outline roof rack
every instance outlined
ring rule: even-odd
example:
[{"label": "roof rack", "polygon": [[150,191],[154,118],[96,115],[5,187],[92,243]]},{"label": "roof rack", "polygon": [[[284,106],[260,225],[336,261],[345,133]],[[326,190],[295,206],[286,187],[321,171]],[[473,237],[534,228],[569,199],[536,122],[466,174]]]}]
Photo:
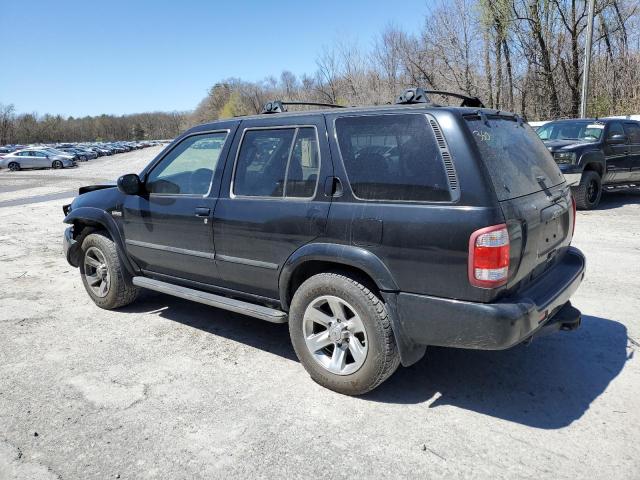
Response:
[{"label": "roof rack", "polygon": [[267,102],[264,106],[260,114],[270,114],[287,112],[288,110],[285,106],[292,105],[319,106],[323,107],[338,108],[345,108],[344,106],[335,104],[316,102],[285,102],[276,100],[276,101]]},{"label": "roof rack", "polygon": [[448,96],[462,99],[461,107],[466,107],[485,108],[485,106],[481,100],[477,97],[473,97],[457,93],[437,90],[428,90],[418,87],[405,90],[397,99],[395,103],[398,104],[408,104],[431,103],[427,94],[431,94],[444,96]]}]

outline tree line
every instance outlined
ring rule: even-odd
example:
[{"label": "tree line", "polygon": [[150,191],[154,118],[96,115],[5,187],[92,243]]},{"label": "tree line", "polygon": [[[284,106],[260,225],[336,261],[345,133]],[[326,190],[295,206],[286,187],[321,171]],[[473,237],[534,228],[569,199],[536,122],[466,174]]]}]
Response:
[{"label": "tree line", "polygon": [[[588,8],[586,0],[436,0],[427,6],[422,27],[418,32],[408,32],[395,25],[389,25],[376,36],[369,49],[342,40],[324,48],[316,57],[316,71],[298,75],[289,71],[255,82],[232,77],[218,82],[192,112],[158,112],[119,116],[107,115],[79,118],[31,114],[16,114],[12,105],[0,105],[0,143],[18,143],[155,138],[172,138],[191,125],[217,119],[259,113],[266,102],[274,99],[321,102],[349,105],[383,104],[391,102],[405,88],[418,85],[428,89],[453,91],[481,98],[488,107],[516,112],[531,120],[579,116]],[[596,0],[588,111],[589,116],[640,114],[640,2],[636,0]],[[434,101],[447,105],[449,100],[435,96]]]},{"label": "tree line", "polygon": [[126,140],[161,139],[175,138],[185,127],[187,114],[180,112],[153,112],[118,116],[114,115],[87,116],[82,118],[64,117],[57,115],[30,113],[16,114],[14,106],[10,104],[6,105],[0,104],[0,145],[11,144],[50,143],[85,141],[103,141]]},{"label": "tree line", "polygon": [[[416,33],[410,33],[392,24],[380,32],[369,49],[363,49],[356,44],[338,42],[322,51],[316,60],[317,68],[314,73],[297,76],[288,71],[258,82],[248,82],[235,77],[215,84],[190,117],[192,123],[259,112],[265,102],[275,99],[324,102],[346,105],[381,104],[392,102],[405,87],[420,86],[434,90],[454,91],[481,98],[488,107],[517,112],[532,120],[579,116],[588,4],[585,0],[438,0],[429,5],[422,28]],[[640,113],[640,2],[636,0],[596,0],[588,114],[592,116],[600,116]],[[448,104],[447,98],[434,97],[437,103]]]}]

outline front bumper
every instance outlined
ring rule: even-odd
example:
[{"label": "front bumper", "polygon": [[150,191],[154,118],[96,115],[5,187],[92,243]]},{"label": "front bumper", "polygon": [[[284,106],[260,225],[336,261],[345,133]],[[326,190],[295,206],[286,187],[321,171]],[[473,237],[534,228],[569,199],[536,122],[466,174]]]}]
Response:
[{"label": "front bumper", "polygon": [[68,263],[72,266],[77,268],[79,264],[79,256],[80,246],[78,242],[73,238],[73,226],[72,226],[65,229],[63,237],[63,250],[66,259]]},{"label": "front bumper", "polygon": [[521,291],[494,303],[477,303],[399,292],[397,300],[398,313],[403,335],[414,344],[489,350],[506,349],[528,339],[545,328],[573,330],[580,324],[580,312],[569,304],[569,300],[584,278],[585,266],[585,256],[577,249],[570,247],[562,259],[555,265]]}]

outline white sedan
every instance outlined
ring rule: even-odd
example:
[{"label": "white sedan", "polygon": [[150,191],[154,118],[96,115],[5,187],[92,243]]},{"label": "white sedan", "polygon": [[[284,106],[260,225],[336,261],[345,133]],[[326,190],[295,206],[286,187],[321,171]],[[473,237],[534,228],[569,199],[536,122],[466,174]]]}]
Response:
[{"label": "white sedan", "polygon": [[7,168],[12,171],[15,171],[27,168],[52,168],[56,169],[76,166],[76,162],[70,157],[65,155],[61,155],[42,149],[23,149],[5,155],[0,158],[0,168]]}]

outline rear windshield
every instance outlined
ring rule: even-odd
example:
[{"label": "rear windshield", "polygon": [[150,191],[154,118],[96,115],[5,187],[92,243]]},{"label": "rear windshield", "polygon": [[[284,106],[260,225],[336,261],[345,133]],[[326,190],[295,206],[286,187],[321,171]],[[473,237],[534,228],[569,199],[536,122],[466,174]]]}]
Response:
[{"label": "rear windshield", "polygon": [[505,117],[488,116],[485,122],[479,116],[471,116],[466,119],[481,155],[489,171],[499,201],[516,198],[558,185],[564,181],[563,177],[553,158],[543,143],[533,130],[525,123],[520,123],[513,119]]}]

